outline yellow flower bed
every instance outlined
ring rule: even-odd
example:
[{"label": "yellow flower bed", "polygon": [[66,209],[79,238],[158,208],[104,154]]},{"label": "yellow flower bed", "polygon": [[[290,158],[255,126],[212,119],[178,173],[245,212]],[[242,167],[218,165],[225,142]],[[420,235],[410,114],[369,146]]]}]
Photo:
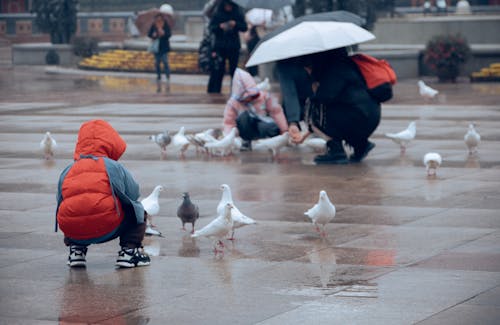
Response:
[{"label": "yellow flower bed", "polygon": [[[85,69],[96,70],[135,72],[154,72],[154,58],[152,54],[146,51],[118,50],[112,50],[84,59],[78,64],[79,68]],[[169,63],[171,71],[175,73],[198,73],[198,54],[195,52],[174,52],[169,52]]]},{"label": "yellow flower bed", "polygon": [[483,68],[479,71],[477,72],[473,72],[471,75],[471,81],[500,81],[500,63],[494,63],[487,67]]}]

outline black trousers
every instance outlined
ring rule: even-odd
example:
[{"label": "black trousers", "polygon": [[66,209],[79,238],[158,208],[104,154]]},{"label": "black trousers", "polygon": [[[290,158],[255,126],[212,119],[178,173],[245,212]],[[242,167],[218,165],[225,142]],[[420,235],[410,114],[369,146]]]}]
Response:
[{"label": "black trousers", "polygon": [[229,73],[232,79],[238,63],[240,50],[238,47],[234,49],[223,49],[217,50],[217,54],[221,56],[222,59],[218,67],[217,67],[210,72],[210,75],[207,90],[208,93],[221,93],[222,84],[225,72],[226,64],[226,60],[230,61],[229,62]]},{"label": "black trousers", "polygon": [[364,148],[368,141],[368,139],[378,126],[380,122],[381,114],[381,110],[380,105],[375,105],[365,112],[351,107],[320,105],[320,108],[316,107],[315,110],[320,110],[321,117],[315,119],[314,125],[335,141],[340,141],[344,140],[350,145],[355,148]]},{"label": "black trousers", "polygon": [[[144,238],[146,227],[146,220],[143,224],[138,224],[133,211],[126,211],[130,209],[127,209],[124,205],[124,212],[125,216],[116,233],[112,237],[105,240],[106,241],[95,242],[96,244],[113,240],[119,237],[120,239],[120,246],[130,248],[138,248],[142,246],[142,242]],[[68,246],[72,245],[81,246],[89,246],[87,245],[82,245],[79,241],[70,239],[72,238],[64,237],[64,243]]]},{"label": "black trousers", "polygon": [[255,117],[252,117],[248,112],[244,112],[240,114],[236,121],[239,134],[242,139],[248,141],[264,138],[274,137],[280,134],[280,130],[276,123],[272,122],[270,123],[264,122]]}]

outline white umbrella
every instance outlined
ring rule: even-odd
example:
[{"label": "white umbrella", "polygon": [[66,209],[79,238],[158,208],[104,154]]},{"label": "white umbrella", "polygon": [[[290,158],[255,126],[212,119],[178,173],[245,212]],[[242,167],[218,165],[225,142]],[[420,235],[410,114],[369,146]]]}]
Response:
[{"label": "white umbrella", "polygon": [[262,43],[255,49],[245,67],[254,66],[260,64],[308,54],[316,53],[357,44],[375,39],[374,35],[368,31],[352,23],[342,22],[307,22],[303,22],[289,29]]},{"label": "white umbrella", "polygon": [[264,25],[267,26],[271,25],[272,15],[273,14],[272,10],[259,8],[255,8],[250,10],[245,15],[247,20],[251,25],[258,26]]}]

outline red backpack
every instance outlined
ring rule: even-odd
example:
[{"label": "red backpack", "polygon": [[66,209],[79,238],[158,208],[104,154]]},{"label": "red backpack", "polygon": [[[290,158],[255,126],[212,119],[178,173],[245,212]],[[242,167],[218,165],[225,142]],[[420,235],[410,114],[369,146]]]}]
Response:
[{"label": "red backpack", "polygon": [[383,102],[390,100],[393,96],[392,85],[396,83],[397,79],[395,72],[387,61],[383,60],[379,60],[371,56],[364,54],[356,54],[351,57],[358,67],[365,80],[370,95],[378,101]]}]

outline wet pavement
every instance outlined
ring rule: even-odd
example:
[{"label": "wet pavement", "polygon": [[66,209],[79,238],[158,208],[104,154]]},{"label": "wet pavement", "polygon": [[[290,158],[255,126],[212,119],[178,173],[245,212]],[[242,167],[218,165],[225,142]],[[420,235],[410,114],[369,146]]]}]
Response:
[{"label": "wet pavement", "polygon": [[[470,84],[464,81],[451,85],[433,84],[443,93],[437,101],[427,102],[416,96],[415,79],[399,83],[395,100],[383,106],[383,119],[372,139],[378,146],[362,164],[343,166],[316,166],[312,163],[315,153],[307,149],[286,148],[274,162],[267,152],[242,153],[228,158],[209,158],[190,149],[182,161],[170,150],[162,161],[158,148],[146,138],[149,134],[185,126],[188,133],[219,126],[225,95],[208,97],[203,93],[206,76],[174,76],[170,94],[154,94],[155,86],[147,76],[132,78],[63,74],[46,74],[44,68],[0,68],[0,253],[0,324],[315,324],[498,324],[500,317],[500,126],[499,84]],[[71,270],[66,266],[67,251],[62,242],[62,233],[53,233],[56,184],[60,172],[70,161],[79,125],[90,118],[105,118],[122,134],[129,146],[121,162],[134,174],[146,195],[159,183],[167,188],[161,195],[161,213],[153,220],[165,237],[146,238],[146,247],[160,249],[149,267],[130,270],[115,270],[117,241],[89,247],[87,269]],[[175,214],[182,192],[188,191],[202,213],[196,228],[206,225],[214,216],[222,183],[230,184],[237,207],[259,223],[236,231],[236,242],[228,242],[224,259],[214,259],[210,240],[188,238]],[[319,190],[326,190],[337,209],[337,217],[327,226],[328,238],[320,239],[303,213],[316,202]],[[417,120],[417,137],[402,157],[398,147],[382,134],[402,130],[410,120]],[[478,155],[468,156],[463,140],[469,121],[474,121],[483,138]],[[38,146],[44,132],[51,130],[59,145],[54,162],[44,162]],[[438,151],[444,158],[436,178],[427,178],[421,159],[427,151]]]}]

